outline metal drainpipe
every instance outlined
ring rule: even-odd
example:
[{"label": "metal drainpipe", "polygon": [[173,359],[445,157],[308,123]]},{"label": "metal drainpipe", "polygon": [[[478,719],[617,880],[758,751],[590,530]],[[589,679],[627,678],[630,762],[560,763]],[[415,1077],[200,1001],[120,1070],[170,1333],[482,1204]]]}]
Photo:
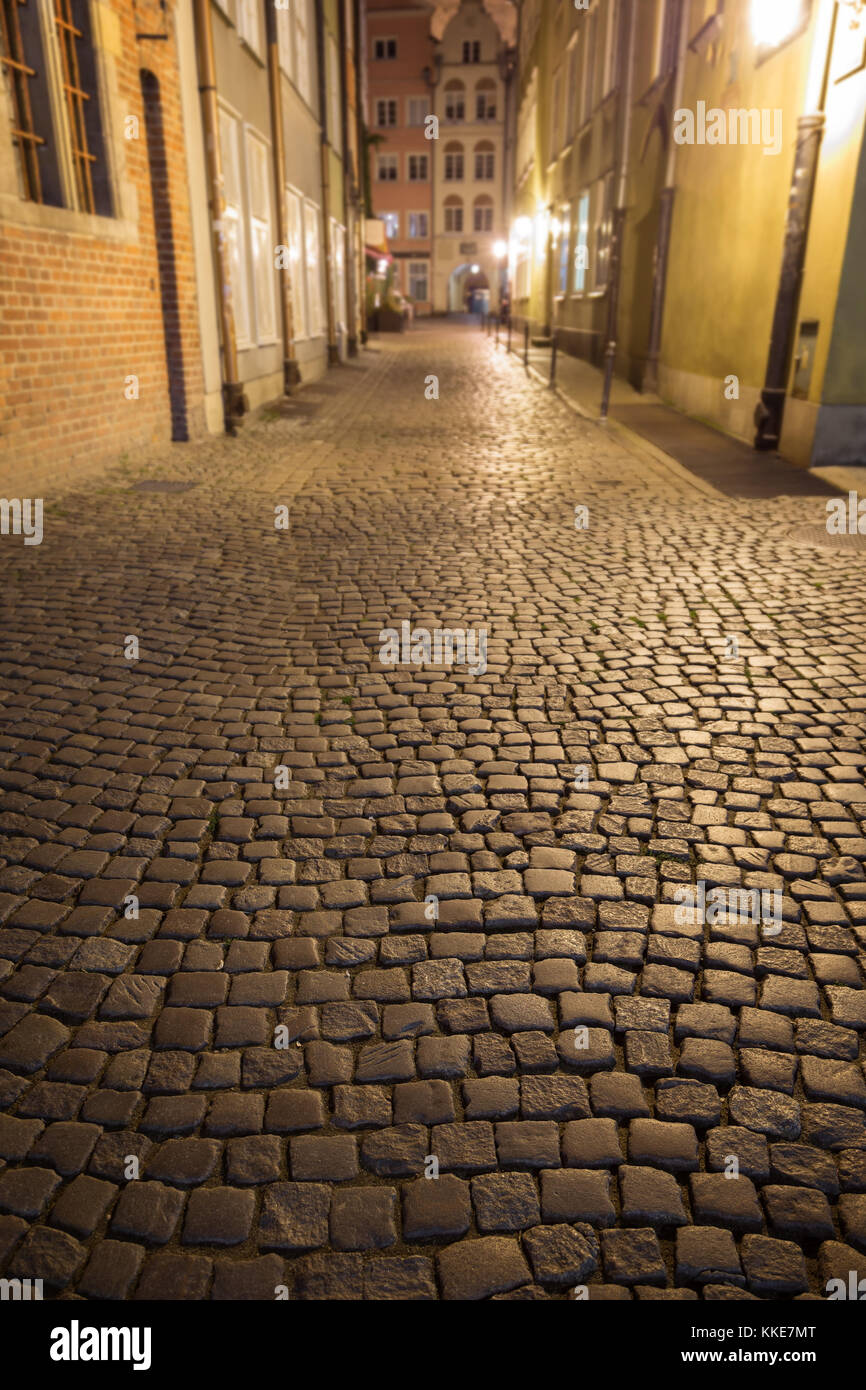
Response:
[{"label": "metal drainpipe", "polygon": [[[675,194],[676,147],[671,134],[669,144],[664,187],[660,196],[659,220],[655,250],[649,340],[646,366],[643,381],[643,391],[657,392],[668,262],[672,228],[673,206]],[[675,78],[672,105],[673,112],[679,109],[682,97],[690,6],[686,0],[681,0],[678,19],[679,28]]]},{"label": "metal drainpipe", "polygon": [[[341,116],[343,155],[343,180],[346,221],[344,253],[347,282],[347,314],[348,320],[347,355],[354,358],[358,353],[357,278],[354,251],[354,225],[357,214],[357,181],[354,169],[350,171],[351,148],[349,138],[349,116],[348,107],[349,85],[347,79],[350,58],[349,53],[345,9],[341,2],[339,9],[340,50],[343,56],[343,100],[341,104]],[[357,86],[353,81],[352,88],[357,101]],[[357,51],[357,31],[355,31],[355,54]]]},{"label": "metal drainpipe", "polygon": [[754,446],[757,451],[776,450],[780,444],[797,315],[799,304],[819,157],[825,123],[825,111],[830,72],[840,7],[839,0],[835,0],[830,26],[828,44],[816,110],[798,118],[793,174],[789,195],[781,271],[777,292],[764,385],[754,415],[756,430]]},{"label": "metal drainpipe", "polygon": [[299,366],[294,354],[294,326],[292,272],[285,260],[289,245],[283,127],[282,82],[279,57],[276,10],[272,3],[266,6],[266,13],[273,161],[276,186],[277,225],[278,243],[284,250],[279,270],[281,315],[283,336],[283,360],[284,394],[288,395],[301,381]]},{"label": "metal drainpipe", "polygon": [[328,338],[327,349],[327,361],[329,366],[339,364],[339,351],[337,342],[333,290],[333,270],[331,253],[330,202],[330,143],[328,137],[327,91],[327,77],[325,53],[324,12],[323,0],[315,0],[316,39],[321,138],[320,143],[320,159],[323,209],[324,261],[326,289],[327,327]]},{"label": "metal drainpipe", "polygon": [[622,140],[617,184],[616,205],[612,224],[607,333],[604,382],[600,414],[601,421],[607,420],[617,351],[617,321],[622,267],[624,234],[627,211],[628,180],[630,155],[636,17],[636,0],[631,0],[627,20],[629,37],[625,61],[625,81],[623,85],[624,112],[621,139]]},{"label": "metal drainpipe", "polygon": [[366,295],[366,219],[370,212],[366,204],[365,163],[368,157],[364,135],[363,114],[365,107],[365,88],[364,83],[366,44],[366,10],[362,13],[361,0],[353,0],[354,28],[356,39],[356,62],[358,87],[355,113],[356,135],[358,154],[359,215],[357,229],[357,249],[360,284],[358,301],[361,345],[365,345],[368,337]]},{"label": "metal drainpipe", "polygon": [[197,64],[205,138],[206,165],[217,274],[219,278],[218,309],[222,347],[223,395],[225,431],[233,436],[237,431],[237,425],[250,406],[239,379],[231,286],[229,252],[224,230],[225,207],[219,138],[216,76],[209,0],[194,0],[194,14]]}]

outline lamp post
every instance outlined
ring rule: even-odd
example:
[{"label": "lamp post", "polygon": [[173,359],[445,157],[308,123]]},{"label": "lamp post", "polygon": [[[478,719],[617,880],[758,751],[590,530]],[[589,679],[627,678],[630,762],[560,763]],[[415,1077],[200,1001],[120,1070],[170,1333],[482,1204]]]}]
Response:
[{"label": "lamp post", "polygon": [[[818,59],[824,58],[821,67],[813,69],[814,83],[810,80],[810,98],[817,91],[813,107],[798,119],[794,165],[790,189],[782,259],[764,384],[754,417],[756,428],[754,447],[762,452],[777,449],[780,443],[795,331],[821,145],[826,119],[825,110],[840,10],[844,4],[859,17],[863,0],[834,0],[829,22],[826,50],[817,50]],[[766,0],[752,0],[752,21],[754,37],[759,44],[774,48],[796,32],[798,17],[796,8],[767,7]]]}]

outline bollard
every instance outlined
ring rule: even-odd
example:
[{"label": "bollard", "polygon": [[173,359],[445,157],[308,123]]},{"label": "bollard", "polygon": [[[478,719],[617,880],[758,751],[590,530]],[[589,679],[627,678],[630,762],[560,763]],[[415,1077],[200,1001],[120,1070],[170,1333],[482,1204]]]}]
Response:
[{"label": "bollard", "polygon": [[552,338],[552,344],[550,370],[549,387],[555,388],[557,357],[557,335],[555,329]]},{"label": "bollard", "polygon": [[528,369],[529,359],[529,337],[530,333],[528,320],[524,324],[524,367]]},{"label": "bollard", "polygon": [[500,316],[497,313],[495,320],[495,344],[498,349],[499,343]]},{"label": "bollard", "polygon": [[511,351],[511,332],[512,324],[510,311],[507,317],[507,332],[506,349],[509,354]]}]

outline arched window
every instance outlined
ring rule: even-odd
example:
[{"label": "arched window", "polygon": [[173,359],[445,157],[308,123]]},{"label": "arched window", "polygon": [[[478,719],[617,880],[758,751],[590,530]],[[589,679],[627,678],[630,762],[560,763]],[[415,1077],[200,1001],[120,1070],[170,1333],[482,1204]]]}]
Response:
[{"label": "arched window", "polygon": [[493,198],[488,195],[480,195],[474,200],[473,209],[473,230],[477,232],[490,232],[493,228],[493,219],[494,207]]},{"label": "arched window", "polygon": [[474,147],[474,168],[476,181],[490,181],[494,179],[495,173],[495,152],[493,143],[489,141],[480,141]]},{"label": "arched window", "polygon": [[461,198],[452,195],[445,199],[444,208],[444,222],[445,232],[462,233],[463,229],[463,203]]},{"label": "arched window", "polygon": [[445,84],[444,92],[445,106],[445,120],[449,122],[463,122],[465,118],[465,87],[463,82],[458,79],[453,79]]},{"label": "arched window", "polygon": [[464,177],[464,152],[463,145],[455,140],[445,144],[444,155],[444,177],[447,182],[462,181]]},{"label": "arched window", "polygon": [[492,121],[496,119],[497,104],[496,93],[496,82],[491,78],[485,78],[478,82],[475,89],[475,117],[477,122]]}]

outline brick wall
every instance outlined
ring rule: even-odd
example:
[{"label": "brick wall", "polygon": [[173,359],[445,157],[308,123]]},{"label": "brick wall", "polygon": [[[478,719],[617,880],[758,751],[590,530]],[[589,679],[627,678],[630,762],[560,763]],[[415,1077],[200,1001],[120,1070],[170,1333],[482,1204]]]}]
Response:
[{"label": "brick wall", "polygon": [[[131,448],[204,433],[202,371],[177,57],[172,22],[152,0],[104,0],[106,22],[102,28],[114,90],[102,109],[106,143],[120,144],[127,186],[122,212],[132,214],[128,236],[117,239],[93,234],[93,217],[35,205],[25,210],[34,224],[18,223],[15,198],[0,200],[0,463],[55,460],[62,467],[82,459],[115,459]],[[139,377],[139,399],[125,399],[124,382],[131,374]],[[138,116],[138,139],[124,139],[124,118]],[[169,41],[136,41],[136,32],[158,33],[168,27]],[[141,70],[154,74],[144,85],[149,95],[146,114]]]}]

